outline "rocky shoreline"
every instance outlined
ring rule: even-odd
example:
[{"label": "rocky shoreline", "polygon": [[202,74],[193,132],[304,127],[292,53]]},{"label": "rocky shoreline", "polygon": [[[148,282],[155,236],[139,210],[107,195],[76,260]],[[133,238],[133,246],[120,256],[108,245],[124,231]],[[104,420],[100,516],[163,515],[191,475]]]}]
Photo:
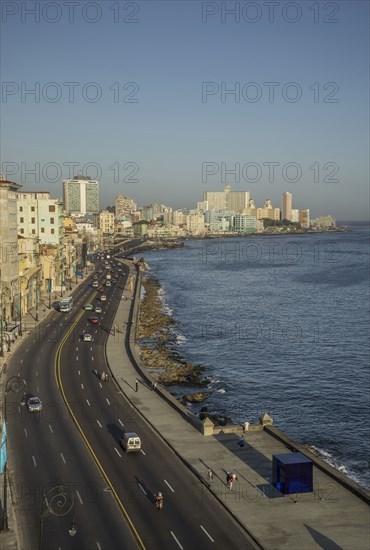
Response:
[{"label": "rocky shoreline", "polygon": [[[161,287],[157,279],[143,274],[142,281],[142,287],[145,293],[140,305],[139,320],[137,339],[140,349],[140,355],[147,368],[158,382],[166,386],[177,385],[204,387],[209,381],[202,377],[203,367],[189,363],[182,359],[175,349],[177,338],[175,331],[176,322],[165,310],[159,292]],[[189,394],[189,401],[192,399]],[[198,403],[200,398],[198,395]]]}]

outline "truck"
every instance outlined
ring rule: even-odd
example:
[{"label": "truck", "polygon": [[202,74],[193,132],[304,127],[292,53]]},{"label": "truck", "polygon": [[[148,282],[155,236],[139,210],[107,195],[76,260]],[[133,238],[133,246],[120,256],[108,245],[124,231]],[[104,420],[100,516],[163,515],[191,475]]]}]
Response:
[{"label": "truck", "polygon": [[107,273],[106,278],[107,282],[109,280],[111,280],[111,274],[109,273]]}]

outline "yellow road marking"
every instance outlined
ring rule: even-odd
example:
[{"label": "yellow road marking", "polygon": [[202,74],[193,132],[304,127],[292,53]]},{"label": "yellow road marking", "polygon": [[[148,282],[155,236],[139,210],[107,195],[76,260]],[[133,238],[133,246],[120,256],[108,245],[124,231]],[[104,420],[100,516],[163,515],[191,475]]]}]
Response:
[{"label": "yellow road marking", "polygon": [[61,377],[61,355],[62,349],[67,339],[85,312],[82,311],[65,335],[58,347],[55,360],[54,371],[57,385],[70,414],[86,446],[94,460],[103,478],[110,488],[121,510],[137,540],[142,550],[146,550],[145,546],[120,499],[103,467],[100,463],[90,444],[74,414],[70,406],[65,393]]}]

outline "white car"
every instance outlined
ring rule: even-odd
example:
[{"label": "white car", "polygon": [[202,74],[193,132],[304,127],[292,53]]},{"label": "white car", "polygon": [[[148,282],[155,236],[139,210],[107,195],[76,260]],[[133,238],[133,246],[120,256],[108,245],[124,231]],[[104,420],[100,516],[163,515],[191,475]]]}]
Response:
[{"label": "white car", "polygon": [[36,396],[34,397],[30,397],[27,402],[28,411],[31,412],[40,412],[42,409],[43,408],[41,400],[37,397]]},{"label": "white car", "polygon": [[102,313],[102,308],[100,306],[96,306],[95,309],[95,313]]},{"label": "white car", "polygon": [[92,335],[87,333],[86,332],[83,336],[83,341],[90,342],[94,341],[93,340]]},{"label": "white car", "polygon": [[106,295],[102,294],[100,297],[100,299],[102,302],[107,300],[107,299]]}]

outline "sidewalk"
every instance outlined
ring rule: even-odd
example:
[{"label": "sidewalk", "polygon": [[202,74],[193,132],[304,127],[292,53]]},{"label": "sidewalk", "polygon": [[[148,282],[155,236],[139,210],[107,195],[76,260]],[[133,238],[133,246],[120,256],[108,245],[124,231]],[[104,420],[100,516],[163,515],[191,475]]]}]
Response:
[{"label": "sidewalk", "polygon": [[[238,445],[243,429],[235,426],[235,433],[221,433],[217,435],[204,436],[198,429],[200,422],[160,385],[154,390],[149,373],[141,363],[133,337],[136,321],[134,312],[131,328],[130,346],[137,365],[133,365],[125,350],[125,335],[133,294],[126,288],[124,293],[129,299],[120,301],[115,320],[120,332],[109,336],[106,350],[108,363],[113,376],[123,392],[157,432],[163,437],[181,459],[195,474],[204,486],[204,498],[209,498],[210,490],[219,501],[249,533],[255,541],[257,547],[276,550],[281,548],[309,550],[326,548],[366,550],[370,547],[369,532],[369,504],[317,466],[319,459],[315,458],[313,470],[314,493],[284,495],[272,486],[272,454],[292,452],[290,448],[264,430],[248,431],[244,448]],[[231,491],[226,486],[226,471],[237,473],[238,479]],[[209,482],[207,476],[208,469],[213,470],[213,480]],[[132,264],[126,261],[130,268],[134,272]]]}]

